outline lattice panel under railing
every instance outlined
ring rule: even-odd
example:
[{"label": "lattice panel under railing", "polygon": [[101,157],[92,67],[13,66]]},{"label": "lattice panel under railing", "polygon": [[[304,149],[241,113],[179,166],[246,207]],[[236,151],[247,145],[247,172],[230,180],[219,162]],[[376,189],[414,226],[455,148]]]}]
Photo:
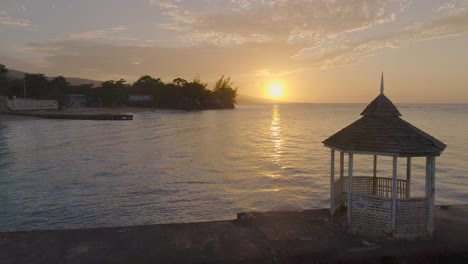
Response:
[{"label": "lattice panel under railing", "polygon": [[[353,178],[353,192],[360,193],[372,194],[373,192],[373,184],[372,177],[360,176],[356,176],[354,177]],[[348,188],[348,177],[343,177],[343,192],[347,194]]]},{"label": "lattice panel under railing", "polygon": [[405,199],[397,200],[396,229],[396,236],[418,236],[428,234],[429,208],[429,202],[427,198],[411,198]]},{"label": "lattice panel under railing", "polygon": [[351,193],[351,206],[350,217],[348,220],[349,228],[353,230],[386,235],[392,233],[392,219],[391,215],[392,211],[392,200],[388,198],[365,194],[355,193]]}]

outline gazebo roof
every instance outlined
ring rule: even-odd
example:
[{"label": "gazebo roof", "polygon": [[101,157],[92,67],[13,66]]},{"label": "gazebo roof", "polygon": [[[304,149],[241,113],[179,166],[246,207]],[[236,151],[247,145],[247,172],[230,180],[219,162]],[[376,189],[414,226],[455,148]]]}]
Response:
[{"label": "gazebo roof", "polygon": [[356,152],[404,156],[439,156],[447,146],[445,144],[400,118],[401,114],[391,101],[383,94],[383,77],[382,75],[381,88],[381,94],[374,99],[365,109],[361,114],[363,117],[328,138],[323,142],[325,146],[341,150],[347,152]]},{"label": "gazebo roof", "polygon": [[366,116],[372,116],[376,117],[381,116],[401,116],[400,112],[398,110],[392,102],[382,93],[373,100],[364,110],[361,114],[361,115]]}]

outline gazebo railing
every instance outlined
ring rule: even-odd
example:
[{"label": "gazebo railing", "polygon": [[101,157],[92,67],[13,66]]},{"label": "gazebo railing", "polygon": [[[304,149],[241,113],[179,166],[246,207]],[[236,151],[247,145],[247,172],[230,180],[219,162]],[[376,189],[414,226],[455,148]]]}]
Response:
[{"label": "gazebo railing", "polygon": [[[376,177],[377,182],[376,187],[376,195],[386,197],[392,197],[392,188],[393,182],[391,178]],[[397,197],[398,199],[407,198],[407,180],[401,179],[397,179]]]},{"label": "gazebo railing", "polygon": [[[373,181],[373,177],[359,176],[354,176],[353,179],[353,192],[358,193],[373,194],[373,185],[374,187]],[[346,193],[348,192],[348,177],[343,177],[343,192]]]},{"label": "gazebo railing", "polygon": [[[353,193],[369,194],[381,197],[392,198],[392,188],[393,182],[391,178],[378,177],[368,176],[353,176]],[[335,181],[334,186],[335,200],[338,204],[347,200],[346,195],[348,191],[348,177],[342,177]],[[407,181],[403,179],[397,179],[397,199],[407,198]]]}]

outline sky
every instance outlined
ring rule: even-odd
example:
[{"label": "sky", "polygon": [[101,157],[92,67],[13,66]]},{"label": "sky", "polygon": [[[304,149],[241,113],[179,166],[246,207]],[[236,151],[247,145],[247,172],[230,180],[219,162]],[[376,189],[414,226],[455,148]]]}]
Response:
[{"label": "sky", "polygon": [[338,103],[367,103],[379,94],[381,71],[385,76],[385,93],[394,103],[468,103],[468,0],[298,0],[292,1],[278,0],[25,0],[1,0],[0,5],[0,63],[11,69],[56,76],[79,77],[98,80],[124,79],[131,83],[146,74],[168,81],[180,77],[190,80],[198,75],[211,85],[222,75],[230,76],[240,94],[257,97],[269,97],[268,87],[282,87],[282,100],[293,102]]}]

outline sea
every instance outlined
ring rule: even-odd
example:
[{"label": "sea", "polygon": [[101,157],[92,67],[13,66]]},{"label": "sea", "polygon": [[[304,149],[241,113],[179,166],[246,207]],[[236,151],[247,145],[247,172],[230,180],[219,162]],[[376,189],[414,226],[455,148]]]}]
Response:
[{"label": "sea", "polygon": [[[262,105],[240,105],[234,110],[181,111],[167,110],[135,111],[133,121],[95,121],[27,119],[0,121],[0,231],[33,230],[100,227],[174,223],[234,219],[239,212],[282,210],[291,211],[329,207],[330,161],[330,150],[323,145],[322,141],[359,118],[365,104],[268,104]],[[468,204],[468,105],[396,105],[402,114],[402,118],[447,144],[447,148],[436,160],[436,204]],[[424,196],[425,158],[413,158],[412,196]],[[372,176],[373,156],[354,155],[354,175]],[[378,176],[391,177],[391,157],[378,157]],[[406,158],[398,158],[398,176],[404,179],[406,171]]]}]

